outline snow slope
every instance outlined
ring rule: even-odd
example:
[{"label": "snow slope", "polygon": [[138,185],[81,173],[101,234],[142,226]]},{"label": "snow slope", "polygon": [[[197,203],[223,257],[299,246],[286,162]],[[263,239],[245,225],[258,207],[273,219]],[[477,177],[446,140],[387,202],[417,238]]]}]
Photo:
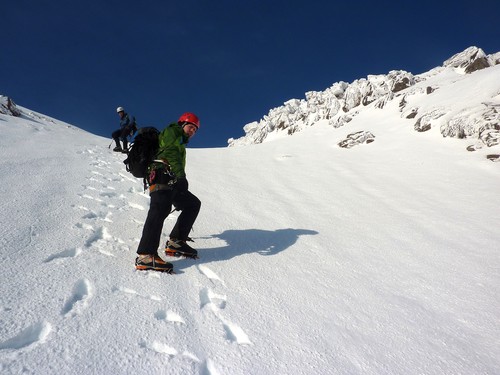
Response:
[{"label": "snow slope", "polygon": [[[0,373],[5,374],[369,374],[500,374],[500,261],[499,250],[500,164],[487,161],[485,154],[500,151],[499,145],[467,153],[467,140],[443,138],[437,128],[418,134],[394,101],[381,110],[366,109],[345,127],[335,128],[321,122],[294,135],[256,145],[218,149],[189,149],[188,154],[188,176],[191,190],[202,200],[202,210],[192,234],[202,259],[174,261],[177,275],[135,271],[133,263],[150,198],[142,192],[142,182],[125,172],[122,155],[108,150],[109,140],[21,108],[22,117],[0,115],[0,175],[3,183],[0,204],[0,250],[2,255],[0,293]],[[377,135],[373,142],[344,150],[337,145],[349,132],[358,130],[371,131]],[[449,90],[447,106],[464,105],[458,91]],[[496,66],[473,74],[488,75],[484,82],[498,79],[499,70]],[[437,96],[421,97],[419,107],[430,107]],[[164,225],[165,239],[176,216],[174,212]],[[477,80],[461,81],[470,90]],[[498,97],[487,99],[499,106]]]}]

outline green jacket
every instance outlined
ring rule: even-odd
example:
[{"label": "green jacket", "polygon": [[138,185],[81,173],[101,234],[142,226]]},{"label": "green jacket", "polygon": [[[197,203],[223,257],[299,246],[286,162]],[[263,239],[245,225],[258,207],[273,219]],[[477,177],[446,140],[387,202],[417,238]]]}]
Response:
[{"label": "green jacket", "polygon": [[189,142],[189,137],[185,135],[180,125],[176,122],[169,125],[159,134],[159,150],[157,155],[157,159],[165,160],[169,163],[171,170],[175,175],[177,177],[185,177],[186,153],[185,145]]}]

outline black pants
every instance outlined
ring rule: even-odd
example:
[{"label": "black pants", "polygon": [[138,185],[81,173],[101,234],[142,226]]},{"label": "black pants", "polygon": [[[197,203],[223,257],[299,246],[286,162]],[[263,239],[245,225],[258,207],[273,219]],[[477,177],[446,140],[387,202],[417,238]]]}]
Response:
[{"label": "black pants", "polygon": [[124,143],[124,148],[128,147],[127,146],[127,138],[130,134],[132,130],[132,127],[128,126],[127,126],[126,127],[118,129],[112,133],[112,138],[113,138],[115,142],[117,147],[121,147],[119,141],[121,139]]},{"label": "black pants", "polygon": [[151,193],[150,206],[137,252],[139,254],[147,254],[156,255],[158,250],[163,226],[164,222],[172,208],[172,204],[181,211],[176,223],[170,234],[170,238],[186,240],[198,215],[201,205],[201,201],[194,195],[188,191],[182,192],[178,192],[175,190],[162,190]]}]

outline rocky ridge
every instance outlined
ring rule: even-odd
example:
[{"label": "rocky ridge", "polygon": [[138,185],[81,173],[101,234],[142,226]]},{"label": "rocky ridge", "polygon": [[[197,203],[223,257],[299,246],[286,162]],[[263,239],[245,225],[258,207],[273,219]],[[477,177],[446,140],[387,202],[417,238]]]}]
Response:
[{"label": "rocky ridge", "polygon": [[[262,143],[271,133],[286,132],[289,136],[322,120],[328,120],[328,124],[336,128],[342,127],[350,122],[365,108],[373,106],[378,109],[384,109],[389,102],[398,101],[401,117],[415,121],[413,125],[416,132],[425,132],[438,125],[443,137],[474,138],[474,144],[466,148],[471,152],[484,146],[491,147],[500,143],[500,104],[498,100],[483,103],[473,108],[465,108],[457,113],[451,113],[448,108],[435,108],[429,111],[412,105],[412,97],[422,95],[431,95],[441,88],[433,84],[425,85],[426,80],[449,70],[458,75],[465,75],[500,64],[500,52],[488,56],[479,47],[470,47],[462,52],[456,54],[444,62],[442,66],[425,73],[417,75],[401,70],[395,70],[383,75],[369,75],[365,78],[359,79],[351,83],[341,82],[334,83],[330,88],[320,92],[315,91],[307,92],[304,99],[291,99],[282,106],[272,109],[261,120],[244,125],[245,136],[237,139],[228,139],[229,147]],[[349,135],[337,144],[341,147],[349,148],[358,144],[374,142],[375,137],[371,132],[361,131]]]}]

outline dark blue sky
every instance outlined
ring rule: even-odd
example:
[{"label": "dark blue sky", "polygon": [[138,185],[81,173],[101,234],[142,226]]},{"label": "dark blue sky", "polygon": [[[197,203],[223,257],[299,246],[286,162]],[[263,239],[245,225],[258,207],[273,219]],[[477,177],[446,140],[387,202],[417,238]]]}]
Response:
[{"label": "dark blue sky", "polygon": [[382,74],[398,69],[418,74],[440,65],[446,59],[472,45],[480,47],[488,54],[500,51],[500,0],[465,1],[461,0],[379,1],[298,1],[262,0],[250,1],[138,0],[38,1],[16,0],[1,3],[1,11],[0,94],[10,96],[17,104],[70,123],[96,134],[108,137],[118,125],[117,106],[123,106],[136,117],[140,126],[154,126],[161,128],[186,111],[198,113],[202,127],[191,143],[192,147],[226,147],[228,138],[244,136],[243,126],[264,116],[271,109],[292,98],[302,99],[307,91],[322,91],[339,81],[351,82],[371,74]]}]

